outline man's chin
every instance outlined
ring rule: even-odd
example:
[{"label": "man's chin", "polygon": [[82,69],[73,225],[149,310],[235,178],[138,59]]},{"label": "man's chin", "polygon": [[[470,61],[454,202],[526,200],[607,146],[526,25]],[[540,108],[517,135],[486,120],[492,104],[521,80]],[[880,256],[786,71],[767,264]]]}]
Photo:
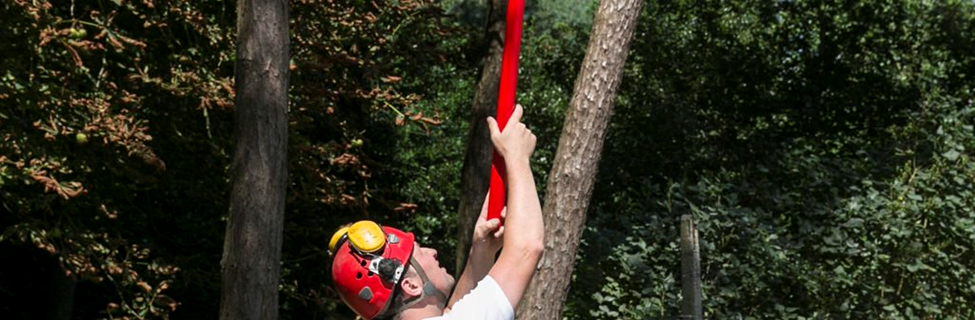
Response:
[{"label": "man's chin", "polygon": [[445,268],[441,268],[441,269],[443,272],[445,278],[450,285],[450,287],[453,287],[454,283],[456,282],[455,277],[448,272],[447,272]]}]

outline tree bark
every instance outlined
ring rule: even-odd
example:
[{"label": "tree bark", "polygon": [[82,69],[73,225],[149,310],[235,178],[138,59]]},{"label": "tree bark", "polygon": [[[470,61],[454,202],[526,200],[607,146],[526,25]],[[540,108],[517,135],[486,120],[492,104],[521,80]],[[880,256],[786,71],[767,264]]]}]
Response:
[{"label": "tree bark", "polygon": [[456,272],[460,273],[465,265],[475,223],[489,187],[491,162],[493,152],[486,120],[487,116],[495,116],[497,103],[504,42],[506,0],[489,0],[490,9],[487,22],[486,34],[482,44],[485,54],[481,60],[481,75],[474,93],[466,152],[462,170],[462,196],[458,212],[457,223]]},{"label": "tree bark", "polygon": [[235,149],[233,165],[231,169],[232,185],[229,214],[222,260],[222,288],[220,314],[221,320],[277,319],[280,269],[287,174],[287,119],[289,72],[288,0],[240,0],[238,4],[238,44],[235,80],[236,84],[235,117]]},{"label": "tree bark", "polygon": [[616,91],[621,81],[630,40],[634,32],[643,0],[602,0],[597,10],[587,50],[577,79],[552,169],[548,180],[546,200],[543,209],[546,226],[545,242],[545,252],[540,262],[535,277],[518,308],[518,319],[561,319],[574,265],[576,253],[585,222],[586,212],[592,192],[606,132],[613,110]]},{"label": "tree bark", "polygon": [[681,216],[680,233],[681,261],[681,280],[682,288],[681,319],[686,319],[703,320],[703,314],[700,269],[700,254],[698,237],[698,233],[691,215],[685,215]]},{"label": "tree bark", "polygon": [[56,259],[51,259],[54,260],[52,271],[51,287],[50,298],[54,305],[48,310],[49,314],[47,319],[54,320],[68,320],[72,319],[74,302],[76,291],[77,279],[72,271],[62,266]]}]

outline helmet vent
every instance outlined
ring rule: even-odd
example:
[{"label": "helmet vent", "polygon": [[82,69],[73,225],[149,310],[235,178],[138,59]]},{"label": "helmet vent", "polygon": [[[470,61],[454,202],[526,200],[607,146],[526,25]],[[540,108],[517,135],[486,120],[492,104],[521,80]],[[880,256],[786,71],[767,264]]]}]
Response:
[{"label": "helmet vent", "polygon": [[361,279],[363,276],[361,272],[358,272],[356,276],[356,279]]},{"label": "helmet vent", "polygon": [[358,296],[362,299],[367,301],[371,300],[373,295],[369,287],[365,287],[359,292]]}]

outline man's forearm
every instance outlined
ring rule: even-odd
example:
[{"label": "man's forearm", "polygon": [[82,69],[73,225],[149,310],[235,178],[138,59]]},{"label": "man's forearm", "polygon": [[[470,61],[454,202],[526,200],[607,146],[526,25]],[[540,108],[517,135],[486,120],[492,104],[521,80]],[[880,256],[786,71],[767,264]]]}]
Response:
[{"label": "man's forearm", "polygon": [[507,215],[505,223],[504,242],[504,247],[498,260],[492,268],[489,273],[497,282],[513,307],[517,306],[535,272],[535,268],[544,250],[544,229],[540,204],[534,184],[534,180],[527,159],[520,163],[516,161],[507,161],[508,192]]},{"label": "man's forearm", "polygon": [[456,283],[452,294],[447,305],[447,309],[451,309],[453,305],[476,287],[476,284],[486,276],[494,262],[494,258],[492,254],[485,252],[478,252],[477,248],[472,248],[464,270]]},{"label": "man's forearm", "polygon": [[506,227],[505,238],[505,247],[519,249],[534,248],[544,243],[544,229],[540,204],[535,186],[534,179],[527,159],[522,161],[512,161],[506,163],[508,191],[508,215],[505,222]]}]

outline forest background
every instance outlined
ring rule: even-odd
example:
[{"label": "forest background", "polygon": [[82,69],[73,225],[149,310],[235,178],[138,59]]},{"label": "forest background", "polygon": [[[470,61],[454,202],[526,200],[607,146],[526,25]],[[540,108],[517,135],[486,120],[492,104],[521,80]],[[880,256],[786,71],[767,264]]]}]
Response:
[{"label": "forest background", "polygon": [[[676,318],[680,303],[678,225],[681,214],[693,214],[700,232],[705,317],[715,319],[920,319],[975,318],[975,163],[972,158],[975,141],[975,2],[964,0],[763,1],[671,0],[645,2],[634,36],[606,142],[564,313],[566,319],[623,319]],[[211,319],[218,315],[222,247],[228,210],[234,91],[236,1],[198,0],[3,0],[0,8],[0,244],[0,312],[10,319],[35,319],[68,307],[74,318]],[[486,46],[487,3],[475,0],[352,1],[293,0],[290,7],[292,60],[289,117],[289,172],[280,293],[280,319],[351,319],[352,315],[330,287],[327,240],[338,225],[366,217],[416,232],[420,242],[439,249],[441,264],[453,269],[456,219],[472,98]],[[526,106],[525,121],[540,139],[533,163],[536,181],[546,181],[588,37],[596,1],[528,1],[517,101]]]}]

